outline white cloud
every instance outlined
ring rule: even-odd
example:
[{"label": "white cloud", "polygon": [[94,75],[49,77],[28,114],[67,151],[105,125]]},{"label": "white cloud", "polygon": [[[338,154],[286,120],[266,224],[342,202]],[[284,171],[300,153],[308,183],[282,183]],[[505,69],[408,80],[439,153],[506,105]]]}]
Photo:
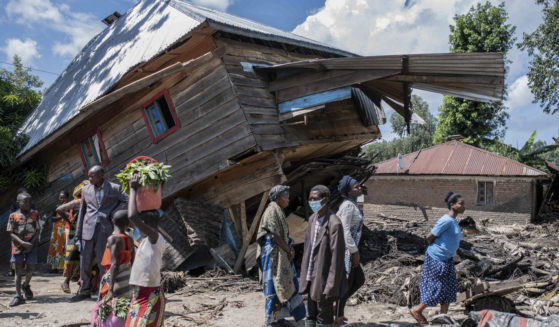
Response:
[{"label": "white cloud", "polygon": [[505,104],[509,107],[510,111],[526,107],[532,103],[533,97],[528,85],[528,79],[527,75],[523,75],[517,79],[510,85],[509,90],[509,94],[508,99]]},{"label": "white cloud", "polygon": [[22,40],[16,38],[12,38],[5,41],[6,45],[2,50],[4,51],[10,62],[15,55],[18,55],[22,59],[22,63],[26,66],[32,66],[33,59],[41,57],[37,49],[37,42],[31,39]]},{"label": "white cloud", "polygon": [[61,55],[75,56],[91,38],[102,30],[104,26],[97,17],[91,14],[78,12],[72,12],[68,5],[60,4],[54,4],[49,0],[9,0],[6,6],[6,12],[10,18],[15,18],[17,23],[32,26],[38,25],[40,29],[45,27],[64,34],[67,36],[65,42],[56,42],[53,46],[53,53]]},{"label": "white cloud", "polygon": [[202,6],[216,9],[222,11],[226,11],[226,9],[234,2],[231,0],[191,0],[192,3]]},{"label": "white cloud", "polygon": [[[391,54],[448,52],[449,25],[454,25],[454,15],[466,13],[470,7],[481,1],[477,0],[414,0],[409,6],[405,6],[406,0],[326,0],[324,7],[313,13],[301,24],[294,29],[294,33],[329,44],[338,48],[362,55],[376,55]],[[509,74],[507,80],[509,84],[509,99],[507,103],[511,108],[508,133],[506,139],[510,141],[520,139],[519,129],[515,128],[516,124],[521,121],[520,112],[528,111],[534,114],[540,113],[542,109],[530,103],[533,98],[527,85],[528,55],[515,47],[508,53],[508,59],[512,61],[509,67]],[[521,40],[522,32],[531,32],[542,22],[541,7],[532,2],[528,6],[526,0],[510,0],[505,2],[505,9],[509,15],[508,23],[516,26],[517,41]],[[442,104],[442,96],[433,93],[414,91],[428,102],[431,112],[436,115],[438,107]],[[494,5],[498,5],[502,0],[490,0]],[[524,124],[524,128],[532,129]]]}]

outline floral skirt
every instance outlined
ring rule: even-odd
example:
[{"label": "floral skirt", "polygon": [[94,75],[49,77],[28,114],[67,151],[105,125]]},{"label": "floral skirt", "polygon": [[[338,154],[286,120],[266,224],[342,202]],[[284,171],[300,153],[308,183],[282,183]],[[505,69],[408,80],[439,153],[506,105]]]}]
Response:
[{"label": "floral skirt", "polygon": [[164,295],[161,287],[149,287],[133,286],[133,294],[125,326],[128,327],[160,327],[164,325],[165,301]]},{"label": "floral skirt", "polygon": [[65,229],[66,235],[66,249],[64,259],[64,269],[63,276],[69,278],[75,278],[79,277],[80,271],[80,253],[77,246],[75,245],[73,240],[74,234],[74,229],[67,228]]},{"label": "floral skirt", "polygon": [[64,261],[66,236],[65,229],[65,221],[62,219],[58,219],[53,225],[50,243],[48,253],[47,260],[47,264],[50,264],[52,270],[56,269],[60,270],[64,269]]},{"label": "floral skirt", "polygon": [[425,251],[425,257],[420,284],[420,299],[421,303],[430,306],[434,306],[438,304],[447,304],[456,302],[457,286],[456,274],[452,258],[445,261],[440,261],[433,258]]}]

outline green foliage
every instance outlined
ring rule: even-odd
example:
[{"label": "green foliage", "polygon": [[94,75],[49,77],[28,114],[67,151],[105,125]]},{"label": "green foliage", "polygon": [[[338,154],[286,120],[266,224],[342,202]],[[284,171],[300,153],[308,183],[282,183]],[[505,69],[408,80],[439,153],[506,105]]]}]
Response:
[{"label": "green foliage", "polygon": [[531,58],[529,65],[528,80],[528,84],[534,96],[534,100],[542,106],[544,112],[554,114],[559,112],[559,42],[558,38],[559,32],[559,1],[555,0],[536,0],[536,4],[543,5],[543,22],[531,34],[524,33],[522,42],[517,44],[521,50],[527,50]]},{"label": "green foliage", "polygon": [[15,67],[12,72],[5,69],[0,69],[0,146],[1,150],[0,155],[0,192],[7,190],[13,183],[18,183],[33,191],[41,190],[46,185],[47,166],[31,162],[19,167],[17,156],[24,147],[28,141],[27,135],[17,133],[27,115],[37,106],[41,99],[41,93],[35,90],[43,85],[37,76],[31,74],[29,68],[24,68],[19,57],[15,55],[13,61]]},{"label": "green foliage", "polygon": [[404,154],[416,151],[428,147],[432,145],[432,136],[436,128],[436,119],[429,111],[428,105],[420,96],[412,95],[411,106],[416,114],[424,119],[425,124],[411,123],[410,128],[411,134],[407,135],[405,119],[396,113],[391,116],[390,121],[393,131],[399,136],[390,141],[375,142],[364,147],[363,151],[365,155],[375,163],[390,159],[396,156],[400,153]]},{"label": "green foliage", "polygon": [[154,192],[158,190],[159,186],[163,186],[170,176],[169,171],[170,165],[166,165],[162,163],[147,163],[138,160],[128,164],[120,173],[115,175],[121,184],[122,186],[122,191],[128,193],[129,191],[129,181],[137,172],[140,176],[139,183],[143,186],[154,186]]},{"label": "green foliage", "polygon": [[[449,44],[451,52],[457,53],[478,52],[501,52],[506,55],[514,43],[513,35],[516,28],[507,23],[508,16],[502,3],[498,6],[494,6],[487,2],[483,4],[478,4],[470,8],[468,13],[454,16],[455,26],[450,26]],[[505,123],[509,115],[502,104],[492,104],[482,103],[455,97],[445,96],[442,105],[439,109],[439,115],[436,132],[434,136],[434,144],[442,143],[447,141],[449,136],[459,134],[465,137],[464,142],[478,146],[487,138],[499,138],[504,135]]]},{"label": "green foliage", "polygon": [[504,156],[543,171],[547,171],[547,168],[545,164],[545,159],[559,164],[559,147],[555,144],[548,145],[545,141],[540,140],[536,141],[537,131],[534,131],[520,149],[514,147],[503,143],[499,139],[488,140],[484,140],[483,145],[484,149]]},{"label": "green foliage", "polygon": [[[119,297],[119,298],[115,300],[114,311],[114,315],[121,319],[126,320],[127,315],[130,304],[130,300],[123,297]],[[111,303],[112,299],[105,298],[103,302],[100,306],[98,310],[98,317],[100,321],[105,321],[109,315],[113,312],[113,308]]]}]

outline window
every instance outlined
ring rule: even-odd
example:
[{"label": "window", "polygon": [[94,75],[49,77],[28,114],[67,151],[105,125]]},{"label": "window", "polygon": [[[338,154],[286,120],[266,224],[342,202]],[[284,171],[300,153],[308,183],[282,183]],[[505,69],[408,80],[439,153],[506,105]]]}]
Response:
[{"label": "window", "polygon": [[478,181],[477,184],[477,199],[476,201],[477,205],[490,205],[495,203],[495,183],[492,181]]},{"label": "window", "polygon": [[82,138],[78,145],[83,164],[87,172],[93,165],[105,165],[108,161],[108,157],[105,150],[104,145],[101,138],[101,135],[98,129],[95,129]]},{"label": "window", "polygon": [[180,126],[175,110],[167,90],[164,90],[156,95],[145,104],[141,106],[143,116],[153,143],[157,143],[164,138],[179,128]]}]

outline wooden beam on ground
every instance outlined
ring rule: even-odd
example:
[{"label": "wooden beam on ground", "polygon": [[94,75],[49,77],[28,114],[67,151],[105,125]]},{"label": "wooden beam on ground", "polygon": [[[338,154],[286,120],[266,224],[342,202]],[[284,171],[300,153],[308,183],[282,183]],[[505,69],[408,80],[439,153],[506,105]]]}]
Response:
[{"label": "wooden beam on ground", "polygon": [[238,273],[244,260],[245,254],[250,244],[250,242],[260,223],[260,219],[265,208],[268,198],[268,192],[264,192],[262,197],[256,214],[251,224],[250,230],[246,236],[243,240],[243,244],[235,263],[234,270],[235,273]]}]

